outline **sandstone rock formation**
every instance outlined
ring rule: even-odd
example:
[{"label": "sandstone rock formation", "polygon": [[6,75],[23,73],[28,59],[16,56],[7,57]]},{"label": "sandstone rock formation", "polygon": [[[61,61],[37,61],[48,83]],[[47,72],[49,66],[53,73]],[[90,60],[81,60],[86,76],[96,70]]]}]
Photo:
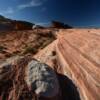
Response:
[{"label": "sandstone rock formation", "polygon": [[28,30],[32,29],[32,28],[34,24],[30,23],[31,22],[21,21],[13,20],[6,18],[5,17],[0,15],[0,31],[5,31],[18,30]]},{"label": "sandstone rock formation", "polygon": [[[100,58],[99,54],[100,48],[99,41],[100,43],[100,30],[92,29],[73,29],[71,30],[59,30],[57,39],[58,38],[54,46],[54,48],[56,49],[50,49],[49,46],[45,49],[47,53],[44,53],[44,51],[39,51],[41,52],[36,55],[35,54],[35,58],[41,61],[43,61],[47,63],[55,61],[54,62],[55,66],[53,64],[54,68],[57,72],[66,76],[73,81],[73,82],[77,88],[78,92],[80,95],[81,100],[99,100],[100,98],[100,94],[99,96],[100,90]],[[54,57],[53,54],[50,58],[49,57],[48,52],[49,50],[49,53],[55,52],[53,51],[55,50],[56,54],[55,60],[52,58]],[[45,58],[48,58],[48,62],[47,60],[44,61]],[[44,55],[44,59],[43,56],[40,55]],[[51,63],[50,63],[51,67],[52,65]],[[67,96],[67,91],[66,94]],[[66,100],[65,98],[64,100]],[[72,100],[74,100],[73,98]],[[51,48],[51,45],[50,46]]]},{"label": "sandstone rock formation", "polygon": [[[3,67],[1,65],[6,66],[3,70],[1,69],[0,70],[0,76],[5,74],[1,74],[2,73],[10,70],[9,66],[13,65],[12,69],[13,68],[17,70],[11,70],[12,74],[11,73],[10,83],[8,83],[4,84],[5,86],[0,87],[0,96],[3,97],[7,97],[9,98],[16,97],[12,99],[14,100],[18,100],[18,98],[29,98],[26,100],[29,100],[35,97],[34,93],[29,89],[30,85],[29,84],[27,88],[27,84],[29,80],[25,83],[24,79],[28,79],[26,78],[22,78],[26,76],[30,77],[28,71],[25,71],[25,68],[29,67],[31,62],[32,63],[32,67],[34,70],[36,66],[33,63],[34,58],[40,61],[37,65],[38,66],[36,69],[41,69],[38,65],[39,64],[40,66],[40,62],[48,64],[56,73],[56,75],[58,79],[60,90],[61,93],[58,96],[60,100],[100,100],[100,94],[99,96],[100,90],[100,52],[99,54],[100,48],[100,44],[99,46],[100,38],[100,29],[70,29],[64,30],[66,29],[60,29],[62,30],[54,31],[52,29],[53,34],[54,33],[53,36],[56,36],[56,40],[49,45],[44,48],[44,47],[38,51],[35,55],[31,53],[32,58],[29,56],[24,57],[20,59],[16,62],[15,60],[14,64],[2,64],[2,60],[0,60],[0,67],[1,68]],[[11,38],[8,34],[7,37],[10,37],[10,40],[6,39],[4,34],[4,36],[0,37],[1,48],[1,52],[4,52],[6,48],[4,49],[2,48],[6,45],[8,48],[10,50],[9,48],[13,48],[14,42],[11,44],[5,44],[9,42],[10,42],[16,38]],[[48,38],[48,36],[49,36],[51,40],[51,35],[46,34],[47,31],[51,32],[51,29],[47,30],[43,29],[44,30],[35,30],[35,32],[39,32],[40,36],[39,39],[44,39],[46,38],[40,38],[42,36]],[[31,43],[29,40],[30,39],[33,39],[34,34],[30,34],[30,38],[28,38],[28,42],[25,42],[25,44]],[[23,39],[19,42],[18,40],[18,44],[21,42],[22,45],[23,43]],[[35,86],[38,88],[41,85],[39,84]],[[49,99],[46,99],[43,98],[39,100],[49,100]],[[32,76],[33,78],[35,72],[32,72]],[[2,82],[1,80],[0,79],[0,86]],[[37,43],[37,40],[36,42],[32,42],[33,45],[33,43]],[[14,81],[14,85],[10,84],[11,83],[13,83]],[[4,93],[5,89],[7,94]],[[14,89],[13,89],[9,87],[14,87]],[[10,93],[10,96],[8,96],[8,93]],[[50,99],[50,100],[57,100],[55,99]],[[26,39],[24,41],[27,41],[27,37]],[[10,75],[9,73],[5,75],[9,75]],[[35,78],[31,80],[34,81]],[[30,94],[31,95],[26,95],[26,94]],[[32,83],[31,81],[28,83]],[[20,47],[21,45],[17,46]],[[14,59],[13,57],[11,60]],[[9,78],[6,79],[9,80]],[[31,69],[26,69],[29,70]]]},{"label": "sandstone rock formation", "polygon": [[40,50],[45,47],[54,40],[55,40],[55,36],[52,34],[54,33],[53,30],[43,29],[38,29],[40,30],[36,30],[20,31],[16,31],[4,32],[0,32],[0,59],[6,58],[17,55],[23,55],[30,54],[32,55],[36,53]]},{"label": "sandstone rock formation", "polygon": [[14,20],[10,23],[13,25],[14,30],[31,30],[34,24],[30,23],[31,22],[21,21]]},{"label": "sandstone rock formation", "polygon": [[68,25],[58,21],[52,21],[52,23],[51,27],[54,28],[58,28],[61,29],[59,28],[64,29],[68,29],[72,28],[72,27]]},{"label": "sandstone rock formation", "polygon": [[75,33],[70,33],[64,34],[67,31],[63,32],[62,30],[63,34],[62,37],[59,40],[57,44],[56,50],[58,55],[58,60],[60,64],[59,66],[62,68],[64,74],[70,77],[76,85],[77,86],[82,100],[99,100],[100,98],[100,94],[99,96],[100,90],[100,57],[99,55],[100,47],[99,43],[100,35],[99,33],[87,33],[83,32],[79,33],[77,31],[76,35]]}]

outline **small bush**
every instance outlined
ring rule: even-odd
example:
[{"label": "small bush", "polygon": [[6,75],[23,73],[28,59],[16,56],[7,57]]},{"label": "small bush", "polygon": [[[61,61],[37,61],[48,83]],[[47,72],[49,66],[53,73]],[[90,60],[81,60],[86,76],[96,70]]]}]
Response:
[{"label": "small bush", "polygon": [[37,49],[30,46],[29,46],[24,49],[23,54],[29,54],[27,53],[35,54],[37,51]]},{"label": "small bush", "polygon": [[10,53],[6,53],[5,56],[6,57],[8,58],[14,56]]},{"label": "small bush", "polygon": [[21,52],[17,50],[18,51],[14,51],[13,54],[19,54]]},{"label": "small bush", "polygon": [[0,52],[3,52],[4,49],[7,49],[5,47],[1,46],[0,47]]}]

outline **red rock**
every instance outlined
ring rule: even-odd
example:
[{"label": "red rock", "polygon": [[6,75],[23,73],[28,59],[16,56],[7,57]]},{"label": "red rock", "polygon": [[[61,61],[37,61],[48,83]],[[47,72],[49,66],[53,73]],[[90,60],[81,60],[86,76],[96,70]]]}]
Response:
[{"label": "red rock", "polygon": [[[56,34],[58,34],[58,38],[55,45],[56,45],[55,50],[56,54],[56,58],[55,60],[56,62],[54,68],[57,72],[67,77],[72,80],[73,84],[77,87],[77,90],[80,96],[81,100],[100,100],[100,94],[99,96],[100,90],[100,55],[99,50],[100,52],[100,30],[92,29],[91,28],[88,32],[88,29],[73,29],[71,30],[61,30]],[[46,58],[48,58],[48,52],[52,52],[52,49],[48,49],[48,48],[50,48],[49,45],[47,49],[47,53],[42,52],[37,54],[40,54],[35,56],[35,57],[41,61]],[[49,59],[47,63],[51,61],[52,62],[53,55],[52,57],[51,55],[51,59]],[[41,57],[43,56],[40,56],[44,54],[44,58]],[[67,95],[67,91],[65,94]],[[66,85],[64,86],[67,86],[67,82]]]},{"label": "red rock", "polygon": [[18,30],[28,30],[32,29],[32,28],[34,24],[30,23],[31,22],[24,21],[12,20],[0,15],[0,31],[5,31]]}]

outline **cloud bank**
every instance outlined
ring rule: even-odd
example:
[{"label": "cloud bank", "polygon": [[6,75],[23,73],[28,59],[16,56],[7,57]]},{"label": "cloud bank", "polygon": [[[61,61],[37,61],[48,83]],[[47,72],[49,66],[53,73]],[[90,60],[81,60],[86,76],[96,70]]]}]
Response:
[{"label": "cloud bank", "polygon": [[45,2],[43,0],[39,1],[41,0],[31,0],[31,1],[25,4],[21,4],[16,7],[20,10],[23,9],[30,7],[35,7],[40,6]]},{"label": "cloud bank", "polygon": [[47,0],[31,0],[31,1],[26,3],[17,5],[15,8],[9,7],[5,10],[3,11],[4,10],[0,11],[0,14],[3,14],[1,15],[6,14],[12,14],[16,12],[17,11],[23,10],[27,8],[34,7],[38,7],[44,4]]},{"label": "cloud bank", "polygon": [[8,7],[5,11],[1,11],[0,14],[10,14],[14,13],[14,11],[12,7]]}]

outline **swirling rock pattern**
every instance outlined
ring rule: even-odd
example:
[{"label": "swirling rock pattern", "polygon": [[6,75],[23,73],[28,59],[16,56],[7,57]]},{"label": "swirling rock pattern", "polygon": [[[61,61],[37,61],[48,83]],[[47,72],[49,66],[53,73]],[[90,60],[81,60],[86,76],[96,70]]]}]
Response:
[{"label": "swirling rock pattern", "polygon": [[[65,29],[61,30],[58,30],[60,31],[56,33],[57,35],[57,40],[44,49],[34,56],[35,58],[48,64],[56,70],[57,72],[62,74],[66,76],[71,79],[76,86],[78,91],[80,95],[81,100],[100,100],[100,30],[98,29],[70,29],[66,30]],[[50,53],[51,55],[54,50],[56,52],[56,56],[54,61],[54,57],[52,54],[51,57],[48,56]],[[55,64],[54,66],[51,62],[54,62]],[[44,59],[46,58],[50,58],[48,60]]]},{"label": "swirling rock pattern", "polygon": [[100,66],[100,33],[95,33],[85,32],[84,30],[80,32],[76,31],[76,33],[73,32],[69,33],[65,31],[61,30],[63,31],[60,31],[62,35],[57,39],[59,39],[56,46],[57,58],[57,62],[58,60],[59,65],[63,71],[63,74],[67,75],[76,85],[77,86],[82,100],[100,100]]}]

